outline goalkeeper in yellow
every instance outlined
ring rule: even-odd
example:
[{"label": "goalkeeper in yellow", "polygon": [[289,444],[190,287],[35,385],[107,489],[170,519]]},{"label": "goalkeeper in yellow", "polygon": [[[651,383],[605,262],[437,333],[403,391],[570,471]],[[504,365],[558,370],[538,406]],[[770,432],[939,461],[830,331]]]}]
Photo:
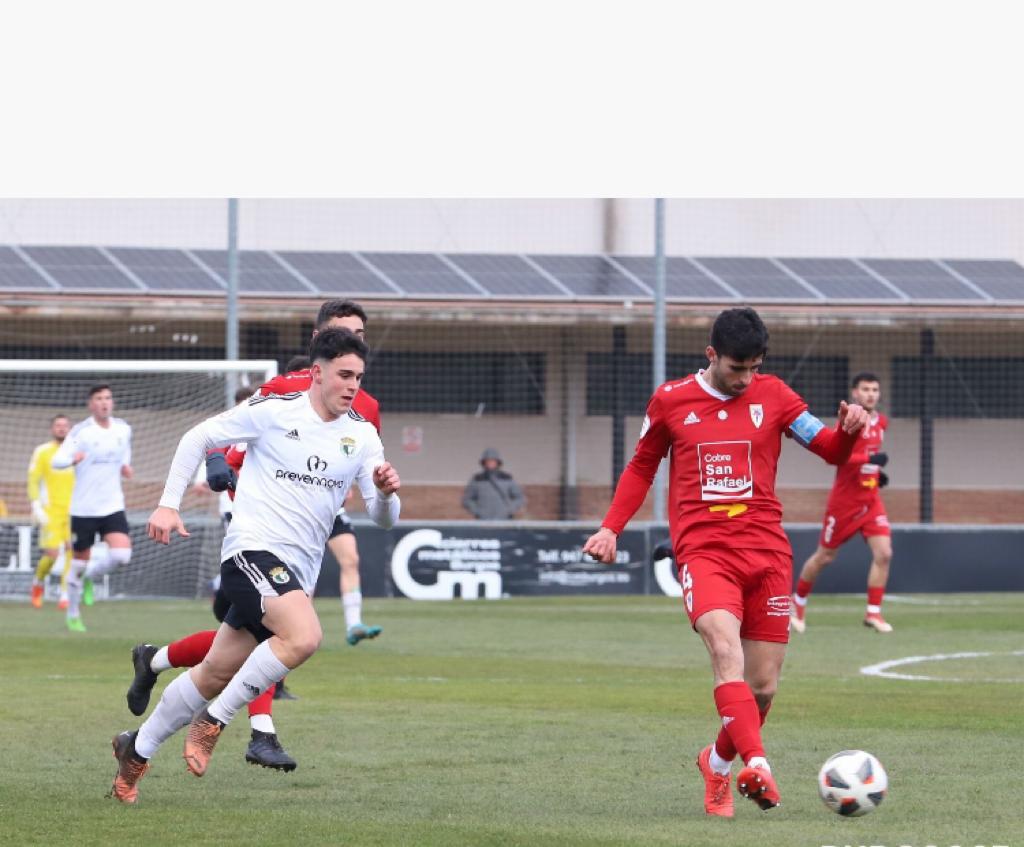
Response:
[{"label": "goalkeeper in yellow", "polygon": [[[70,505],[75,476],[74,468],[55,470],[51,465],[52,458],[67,436],[71,425],[69,418],[59,414],[51,422],[51,439],[34,449],[28,471],[28,495],[31,505],[33,519],[39,526],[39,545],[41,553],[31,588],[31,603],[37,609],[43,606],[44,582],[59,556],[71,550]],[[61,596],[59,608],[66,608],[68,603],[67,582],[69,568],[65,562],[61,583]]]}]

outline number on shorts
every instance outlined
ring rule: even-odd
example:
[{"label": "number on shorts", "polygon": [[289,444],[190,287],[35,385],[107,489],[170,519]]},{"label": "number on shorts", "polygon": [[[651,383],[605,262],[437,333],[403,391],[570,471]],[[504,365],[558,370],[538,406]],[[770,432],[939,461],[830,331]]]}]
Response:
[{"label": "number on shorts", "polygon": [[681,573],[681,583],[684,594],[684,601],[688,612],[692,612],[693,606],[693,579],[689,572],[687,564],[684,564]]},{"label": "number on shorts", "polygon": [[829,515],[827,517],[824,535],[824,539],[826,543],[831,541],[836,521],[835,516]]}]

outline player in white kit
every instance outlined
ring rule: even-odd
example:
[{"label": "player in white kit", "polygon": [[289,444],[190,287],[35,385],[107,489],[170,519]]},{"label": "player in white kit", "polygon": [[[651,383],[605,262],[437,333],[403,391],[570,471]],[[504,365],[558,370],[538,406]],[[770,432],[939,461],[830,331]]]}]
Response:
[{"label": "player in white kit", "polygon": [[[131,478],[131,427],[123,420],[112,416],[114,402],[110,385],[96,385],[89,391],[88,406],[91,416],[73,427],[51,460],[53,469],[74,467],[75,477],[70,508],[73,553],[68,578],[68,603],[66,623],[70,631],[85,632],[79,609],[84,589],[86,606],[92,603],[92,584],[95,579],[130,561],[132,552],[121,480]],[[97,535],[107,544],[108,552],[103,555],[90,555]]]},{"label": "player in white kit", "polygon": [[317,651],[323,634],[312,601],[327,536],[351,484],[358,484],[369,516],[380,526],[391,527],[400,514],[398,474],[385,459],[375,426],[349,411],[365,370],[366,345],[346,330],[330,329],[317,335],[310,349],[312,384],[308,391],[257,397],[193,428],[182,438],[172,463],[164,493],[146,528],[151,538],[166,545],[173,532],[188,536],[177,510],[183,494],[208,449],[240,442],[247,443],[247,458],[236,488],[235,511],[222,548],[222,585],[232,605],[204,661],[169,683],[156,709],[136,732],[123,732],[112,740],[119,767],[110,794],[125,804],[137,802],[139,782],[158,747],[177,730],[190,723],[183,754],[189,771],[202,777],[223,727],[246,705]]}]

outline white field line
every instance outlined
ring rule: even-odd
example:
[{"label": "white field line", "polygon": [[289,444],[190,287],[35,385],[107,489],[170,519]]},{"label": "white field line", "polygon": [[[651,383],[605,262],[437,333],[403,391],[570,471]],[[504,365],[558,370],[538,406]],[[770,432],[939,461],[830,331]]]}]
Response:
[{"label": "white field line", "polygon": [[961,659],[984,658],[994,656],[1024,656],[1024,650],[1005,653],[993,652],[965,652],[949,654],[936,654],[928,656],[913,656],[890,660],[861,668],[860,673],[866,675],[894,679],[918,681],[965,682],[983,682],[1016,683],[1024,682],[1024,679],[1000,678],[967,679],[961,678],[898,673],[891,672],[887,669],[929,661],[940,661]]}]

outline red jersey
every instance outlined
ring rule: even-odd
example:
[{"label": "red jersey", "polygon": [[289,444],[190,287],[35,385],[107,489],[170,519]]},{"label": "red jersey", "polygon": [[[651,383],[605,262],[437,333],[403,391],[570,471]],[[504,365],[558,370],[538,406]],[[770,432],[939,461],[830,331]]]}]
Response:
[{"label": "red jersey", "polygon": [[[311,371],[306,369],[276,376],[261,386],[258,391],[261,396],[308,391],[312,385]],[[361,388],[355,396],[350,410],[365,420],[373,424],[379,435],[382,431],[378,401]],[[245,458],[245,451],[230,447],[226,453],[226,460],[229,466],[235,469],[236,473],[240,470]],[[235,493],[231,492],[232,500]]]},{"label": "red jersey", "polygon": [[879,495],[880,467],[870,462],[870,457],[881,452],[884,435],[888,422],[886,416],[876,412],[862,430],[848,461],[837,468],[835,480],[829,497],[830,511],[834,505],[840,504],[844,506],[873,504]]},{"label": "red jersey", "polygon": [[791,547],[781,525],[782,507],[774,492],[782,435],[788,431],[804,445],[831,461],[845,461],[857,437],[826,430],[823,424],[807,412],[805,401],[777,377],[758,373],[740,397],[720,394],[698,374],[660,386],[651,398],[636,451],[620,480],[603,525],[618,534],[642,503],[662,457],[670,454],[669,513],[670,530],[677,558],[704,548],[745,548],[776,551],[791,555]]}]

